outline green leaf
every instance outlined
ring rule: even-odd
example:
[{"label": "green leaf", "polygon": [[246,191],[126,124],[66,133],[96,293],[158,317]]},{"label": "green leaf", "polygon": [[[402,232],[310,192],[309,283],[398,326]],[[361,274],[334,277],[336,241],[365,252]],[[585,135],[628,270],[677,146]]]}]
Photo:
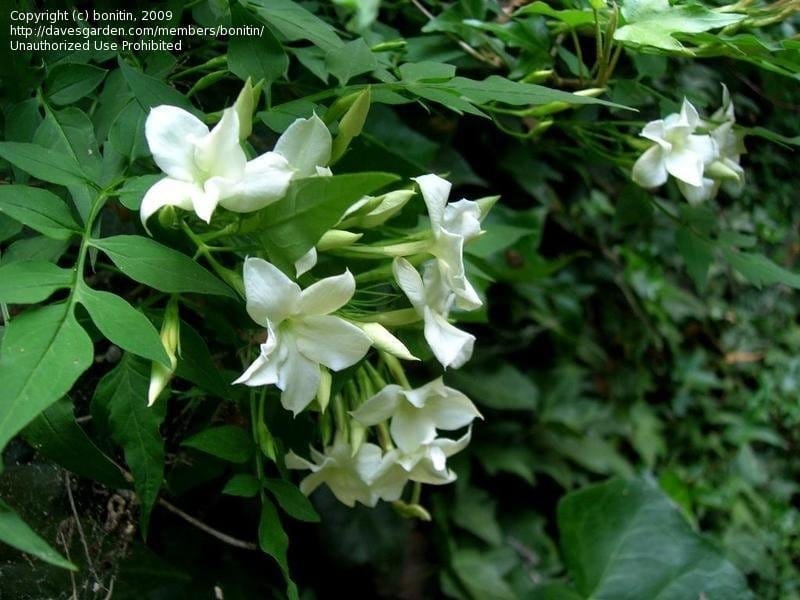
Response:
[{"label": "green leaf", "polygon": [[706,240],[696,235],[690,230],[686,228],[681,228],[676,231],[676,243],[679,251],[685,262],[688,271],[698,289],[703,290],[706,284],[707,273],[713,259],[713,255],[714,245]]},{"label": "green leaf", "polygon": [[287,481],[280,479],[267,479],[263,481],[264,487],[271,492],[282,509],[288,514],[294,518],[302,521],[311,522],[319,522],[320,518],[310,501],[296,486]]},{"label": "green leaf", "polygon": [[43,261],[19,261],[0,266],[0,302],[11,304],[26,304],[42,302],[57,290],[71,286],[74,278],[73,272],[59,267],[52,263]]},{"label": "green leaf", "polygon": [[64,253],[69,246],[69,242],[65,240],[55,240],[41,235],[37,235],[32,237],[19,239],[8,246],[6,250],[0,258],[0,264],[4,265],[12,262],[29,261],[35,261],[56,262]]},{"label": "green leaf", "polygon": [[469,371],[455,371],[448,373],[448,382],[459,389],[463,389],[476,402],[484,406],[501,410],[533,410],[537,408],[540,393],[535,383],[510,364],[505,363],[493,371],[473,369]]},{"label": "green leaf", "polygon": [[222,425],[206,429],[184,440],[181,445],[204,452],[233,463],[244,463],[252,456],[254,449],[254,443],[248,432],[240,427],[229,425]]},{"label": "green leaf", "polygon": [[105,238],[92,240],[91,244],[106,253],[115,265],[126,275],[134,280],[166,293],[194,292],[204,294],[220,295],[237,298],[236,294],[226,285],[188,256],[145,237],[132,235],[121,235]]},{"label": "green leaf", "polygon": [[399,66],[400,77],[405,82],[433,81],[448,80],[452,79],[456,73],[456,67],[446,63],[441,63],[430,61],[424,61],[417,63],[405,63]]},{"label": "green leaf", "polygon": [[226,484],[222,491],[223,494],[244,497],[253,497],[257,495],[262,488],[261,482],[255,476],[245,473],[241,473],[233,476]]},{"label": "green leaf", "polygon": [[34,143],[71,156],[89,177],[95,181],[100,179],[102,168],[102,160],[92,123],[87,115],[77,107],[68,107],[59,111],[47,110],[45,117],[35,134],[33,139]]},{"label": "green leaf", "polygon": [[24,226],[16,220],[6,215],[0,210],[0,242],[4,242],[18,234]]},{"label": "green leaf", "polygon": [[180,326],[180,346],[181,350],[175,375],[189,381],[209,393],[222,398],[230,398],[232,390],[231,382],[225,380],[220,373],[220,369],[215,365],[205,340],[190,326],[182,320]]},{"label": "green leaf", "polygon": [[325,231],[333,227],[353,202],[397,180],[397,176],[385,173],[361,173],[322,177],[315,177],[297,180],[291,183],[287,196],[262,210],[258,217],[262,230],[260,237],[272,260],[282,268],[288,268],[316,244]]},{"label": "green leaf", "polygon": [[70,104],[90,94],[103,80],[107,71],[93,65],[74,63],[62,63],[54,66],[48,74],[45,84],[46,94],[52,103],[60,105]]},{"label": "green leaf", "polygon": [[296,597],[296,591],[292,593],[294,584],[289,577],[288,559],[287,555],[289,539],[282,525],[275,506],[267,500],[263,500],[262,504],[258,531],[259,545],[262,551],[271,556],[277,561],[281,568],[287,581],[290,597]]},{"label": "green leaf", "polygon": [[58,567],[64,568],[74,571],[78,570],[76,566],[64,558],[31,529],[6,503],[0,500],[0,541]]},{"label": "green leaf", "polygon": [[778,265],[762,254],[742,252],[733,248],[724,248],[723,252],[730,265],[748,281],[759,288],[765,285],[783,284],[793,288],[800,288],[800,274],[792,272]]},{"label": "green leaf", "polygon": [[502,544],[503,538],[496,516],[496,502],[483,490],[471,488],[467,491],[459,494],[452,513],[452,519],[457,525],[473,534],[492,546],[498,546]]},{"label": "green leaf", "polygon": [[119,114],[112,124],[109,133],[108,142],[114,150],[131,161],[149,155],[149,149],[144,135],[146,114],[138,102],[131,100]]},{"label": "green leaf", "polygon": [[22,432],[22,437],[42,455],[69,470],[81,476],[93,479],[111,488],[123,488],[128,486],[118,466],[99,449],[75,420],[73,403],[69,398],[64,397],[51,406],[28,425]]},{"label": "green leaf", "polygon": [[592,25],[596,21],[592,11],[571,9],[563,10],[556,10],[544,2],[536,1],[519,9],[514,15],[519,16],[527,14],[538,14],[548,16],[560,21],[574,28],[586,25]]},{"label": "green leaf", "polygon": [[97,386],[93,403],[102,406],[102,412],[108,415],[108,423],[112,437],[122,448],[134,480],[134,487],[140,503],[140,518],[143,537],[147,536],[150,514],[162,484],[164,469],[164,443],[159,430],[160,423],[159,412],[147,406],[147,397],[150,375],[150,364],[125,353],[117,367],[106,375]]},{"label": "green leaf", "polygon": [[331,26],[292,0],[251,0],[250,5],[254,8],[255,12],[281,33],[289,41],[309,41],[316,46],[327,52],[340,48],[344,44]]},{"label": "green leaf", "polygon": [[[286,74],[289,64],[289,59],[280,42],[269,27],[264,27],[262,37],[239,36],[230,38],[228,45],[228,69],[243,81],[250,77],[255,82],[264,79],[269,84]],[[231,7],[233,24],[237,26],[261,23],[252,17],[250,13],[238,5],[234,3]]]},{"label": "green leaf", "polygon": [[673,503],[653,484],[640,480],[615,479],[570,493],[561,500],[558,509],[558,524],[566,564],[578,590],[583,598],[605,598],[624,599],[658,598],[663,600],[699,598],[740,600],[752,597],[741,574],[709,541],[694,532]]},{"label": "green leaf", "polygon": [[54,194],[45,190],[22,185],[2,185],[0,189],[0,212],[49,237],[55,239],[65,240],[81,231],[64,202]]},{"label": "green leaf", "polygon": [[741,21],[747,15],[715,12],[700,4],[682,5],[670,5],[668,0],[626,0],[621,11],[627,23],[615,31],[614,39],[639,45],[650,46],[667,50],[685,50],[682,45],[673,35],[683,33],[697,33],[720,28]]},{"label": "green leaf", "polygon": [[329,72],[334,75],[342,86],[346,85],[349,80],[358,75],[374,70],[377,66],[377,62],[370,48],[362,38],[358,38],[330,51],[326,54],[326,66]]},{"label": "green leaf", "polygon": [[106,338],[124,350],[154,362],[158,362],[169,368],[172,364],[160,339],[159,333],[148,319],[123,298],[112,293],[94,290],[80,282],[78,286],[77,300],[85,307],[95,325]]},{"label": "green leaf", "polygon": [[118,61],[121,72],[131,91],[143,110],[147,112],[150,108],[160,105],[170,105],[182,108],[198,116],[202,115],[185,96],[164,82],[137,70],[127,64],[119,56]]},{"label": "green leaf", "polygon": [[0,358],[0,448],[35,417],[54,402],[66,394],[80,375],[91,366],[94,357],[91,340],[75,319],[70,307],[65,304],[48,306],[27,312],[11,320],[3,337]]},{"label": "green leaf", "polygon": [[451,566],[460,581],[468,592],[471,599],[516,600],[518,597],[503,579],[498,569],[483,555],[472,549],[457,549],[451,558]]},{"label": "green leaf", "polygon": [[477,104],[483,104],[491,102],[498,102],[511,105],[541,105],[553,102],[563,102],[574,105],[593,104],[599,104],[621,108],[626,107],[595,98],[577,95],[543,86],[513,81],[499,76],[494,75],[480,81],[457,76],[450,81],[437,85],[457,92]]},{"label": "green leaf", "polygon": [[138,212],[140,208],[143,198],[148,189],[163,177],[162,175],[141,175],[143,176],[132,177],[127,180],[118,193],[120,203],[128,209],[132,211]]},{"label": "green leaf", "polygon": [[48,149],[36,144],[17,142],[0,142],[0,156],[20,169],[41,180],[65,186],[85,184],[89,179],[73,157]]}]

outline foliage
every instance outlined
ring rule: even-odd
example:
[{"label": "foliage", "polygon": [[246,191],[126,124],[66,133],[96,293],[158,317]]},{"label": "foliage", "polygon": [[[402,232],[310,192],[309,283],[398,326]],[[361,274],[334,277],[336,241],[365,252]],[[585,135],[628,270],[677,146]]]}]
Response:
[{"label": "foliage", "polygon": [[[345,573],[355,596],[483,598],[800,598],[797,445],[800,330],[796,322],[798,219],[792,147],[797,145],[800,66],[796,2],[726,4],[645,0],[543,3],[514,0],[206,1],[168,3],[177,24],[263,26],[261,37],[184,38],[182,51],[33,51],[0,62],[0,106],[4,116],[0,195],[0,382],[0,446],[5,447],[0,487],[0,590],[10,597],[206,597],[326,597]],[[478,309],[449,315],[476,342],[473,361],[444,371],[444,383],[472,398],[484,418],[471,425],[471,446],[447,461],[458,477],[450,487],[427,486],[370,507],[347,508],[334,480],[319,489],[289,469],[309,466],[307,446],[390,455],[390,422],[362,423],[350,415],[389,380],[414,389],[442,375],[443,360],[421,324],[423,311],[392,278],[403,256],[416,274],[440,232],[422,197],[426,172],[444,175],[481,219],[482,234],[463,245],[466,274],[477,290]],[[340,370],[321,368],[310,409],[291,407],[276,387],[230,385],[257,358],[264,334],[245,310],[246,256],[265,258],[304,290],[352,271],[353,300],[329,318],[357,324],[375,347]],[[283,188],[251,211],[237,210],[235,189],[206,215],[200,203],[162,195],[151,211],[147,194],[163,183],[145,124],[165,104],[220,130],[235,106],[242,151],[251,162],[273,147],[292,163]],[[720,152],[698,168],[704,195],[698,201],[678,174],[655,190],[638,187],[630,177],[635,164],[654,147],[641,128],[680,111],[685,99],[701,116],[688,132]],[[726,132],[747,152],[721,150]],[[220,153],[209,170],[231,157]],[[313,253],[312,272],[300,269]]]}]

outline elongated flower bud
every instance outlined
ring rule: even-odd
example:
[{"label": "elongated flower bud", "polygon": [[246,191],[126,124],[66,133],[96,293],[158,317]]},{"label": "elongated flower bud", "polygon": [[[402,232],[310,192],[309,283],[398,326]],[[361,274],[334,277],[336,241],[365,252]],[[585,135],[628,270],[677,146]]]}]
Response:
[{"label": "elongated flower bud", "polygon": [[169,369],[160,363],[154,362],[152,364],[148,395],[148,406],[152,406],[160,394],[165,388],[171,379],[177,366],[177,355],[180,351],[180,321],[178,311],[178,303],[177,296],[173,296],[166,308],[160,336],[163,345],[169,358],[170,364]]}]

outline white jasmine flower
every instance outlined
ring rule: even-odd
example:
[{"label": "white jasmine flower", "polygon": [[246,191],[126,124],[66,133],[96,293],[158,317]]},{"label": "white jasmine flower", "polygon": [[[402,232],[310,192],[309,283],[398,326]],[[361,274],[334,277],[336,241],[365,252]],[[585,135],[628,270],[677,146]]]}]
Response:
[{"label": "white jasmine flower", "polygon": [[703,195],[705,166],[713,162],[717,154],[717,144],[710,135],[697,135],[693,133],[701,122],[696,109],[685,98],[680,113],[670,115],[665,118],[650,122],[643,129],[640,135],[656,143],[634,163],[632,177],[635,182],[645,188],[657,187],[665,183],[670,174],[685,185],[681,188],[684,193],[688,186],[701,189],[690,191],[691,195]]},{"label": "white jasmine flower", "polygon": [[316,175],[318,167],[324,167],[330,157],[331,137],[327,128],[316,115],[295,121],[279,139],[274,150],[249,161],[239,143],[242,132],[250,123],[241,123],[239,115],[245,102],[237,100],[237,106],[225,110],[219,123],[210,132],[206,125],[192,114],[178,107],[163,105],[151,109],[145,125],[145,134],[155,162],[168,175],[148,189],[142,202],[140,216],[143,224],[161,207],[169,205],[194,212],[207,223],[218,205],[235,212],[252,212],[269,205],[284,196],[291,179]]},{"label": "white jasmine flower", "polygon": [[418,184],[428,210],[434,239],[434,243],[431,252],[436,258],[436,265],[441,274],[441,278],[454,293],[456,297],[455,302],[458,307],[468,311],[482,306],[482,301],[466,277],[463,253],[465,243],[482,233],[480,224],[481,210],[477,203],[463,199],[457,202],[448,204],[448,199],[452,185],[448,181],[433,174],[428,174],[414,179]]},{"label": "white jasmine flower", "polygon": [[717,164],[711,165],[720,172],[722,184],[730,194],[739,194],[745,183],[744,170],[740,164],[741,156],[745,151],[743,140],[743,135],[735,130],[734,125],[736,121],[734,108],[728,88],[723,83],[723,100],[722,105],[712,116],[710,126],[717,125],[710,133],[717,145],[718,151]]},{"label": "white jasmine flower", "polygon": [[440,363],[445,367],[459,368],[471,357],[475,340],[474,336],[455,327],[447,319],[455,298],[455,293],[443,280],[442,273],[435,261],[428,262],[424,267],[424,279],[408,261],[398,257],[393,264],[393,271],[396,280],[418,314],[423,317],[425,338]]},{"label": "white jasmine flower", "polygon": [[376,494],[380,493],[390,496],[407,481],[413,481],[426,484],[441,485],[452,483],[456,478],[456,474],[447,467],[447,459],[465,448],[469,444],[471,437],[471,431],[467,431],[460,439],[454,440],[446,438],[438,438],[416,448],[413,452],[405,453],[398,449],[391,450],[384,455],[379,469],[373,479],[372,485]]},{"label": "white jasmine flower", "polygon": [[370,338],[358,327],[341,318],[330,314],[346,304],[355,292],[355,280],[350,272],[320,280],[303,290],[272,264],[260,258],[247,258],[244,267],[244,282],[248,313],[255,322],[267,328],[268,336],[258,357],[235,383],[242,383],[251,386],[274,384],[282,390],[281,401],[284,407],[297,415],[315,398],[320,382],[320,364],[337,372],[354,364],[363,358],[371,344]]},{"label": "white jasmine flower", "polygon": [[436,438],[437,429],[446,430],[455,430],[470,424],[480,413],[470,399],[462,393],[445,385],[440,377],[423,386],[412,390],[407,390],[398,385],[388,385],[353,412],[352,416],[366,426],[372,426],[390,419],[390,432],[393,440],[403,453],[411,454],[421,446],[430,443]]},{"label": "white jasmine flower", "polygon": [[358,502],[371,507],[375,505],[380,497],[371,487],[371,483],[379,473],[382,462],[382,451],[376,444],[363,443],[354,454],[351,444],[338,440],[322,454],[311,447],[312,463],[290,451],[286,457],[286,466],[291,469],[307,469],[313,471],[300,482],[300,489],[305,495],[309,495],[321,484],[327,485],[336,498],[345,505],[352,507]]}]

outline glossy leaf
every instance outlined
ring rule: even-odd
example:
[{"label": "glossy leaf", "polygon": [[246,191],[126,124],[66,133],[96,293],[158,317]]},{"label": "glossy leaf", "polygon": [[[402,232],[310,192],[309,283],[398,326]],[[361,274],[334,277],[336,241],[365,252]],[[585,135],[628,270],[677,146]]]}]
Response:
[{"label": "glossy leaf", "polygon": [[43,261],[22,261],[20,262],[13,262],[0,266],[0,302],[22,304],[37,303],[47,299],[53,293],[59,289],[70,287],[75,279],[72,271],[61,268],[52,263]]},{"label": "glossy leaf", "polygon": [[20,169],[41,180],[62,185],[83,185],[89,178],[74,158],[32,143],[12,142],[0,142],[0,156]]},{"label": "glossy leaf", "polygon": [[77,571],[77,567],[64,558],[36,533],[4,502],[0,499],[0,541],[58,567]]},{"label": "glossy leaf", "polygon": [[183,441],[182,445],[207,453],[227,461],[237,463],[245,462],[253,455],[254,445],[249,433],[240,427],[229,425],[222,425],[205,429]]},{"label": "glossy leaf", "polygon": [[68,239],[81,231],[64,202],[52,193],[45,190],[22,185],[5,185],[0,187],[0,211],[29,227],[38,231],[50,238],[64,240]]},{"label": "glossy leaf", "polygon": [[141,283],[167,293],[192,292],[236,297],[235,292],[188,256],[152,240],[141,236],[121,235],[105,238],[92,240],[92,245],[105,252],[118,268],[127,276]]},{"label": "glossy leaf", "polygon": [[86,96],[99,86],[107,71],[89,64],[71,63],[62,63],[54,66],[48,75],[46,82],[46,92],[49,100],[55,104],[62,105],[69,104]]},{"label": "glossy leaf", "polygon": [[298,488],[289,482],[281,479],[267,479],[263,481],[264,487],[269,490],[283,510],[292,517],[296,519],[308,522],[319,522],[320,518],[310,501]]}]

